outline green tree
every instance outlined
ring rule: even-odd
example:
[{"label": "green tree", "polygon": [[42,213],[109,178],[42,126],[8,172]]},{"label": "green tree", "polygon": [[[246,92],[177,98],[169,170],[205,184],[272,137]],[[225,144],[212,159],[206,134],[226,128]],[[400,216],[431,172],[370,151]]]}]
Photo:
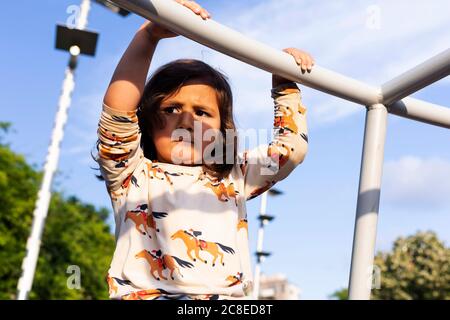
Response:
[{"label": "green tree", "polygon": [[[105,209],[96,209],[93,205],[83,203],[74,197],[64,197],[60,192],[53,192],[52,198],[44,232],[32,290],[29,295],[30,299],[104,299],[108,297],[108,292],[105,277],[114,248],[114,238],[110,231],[106,221],[109,212]],[[17,283],[21,273],[21,266],[25,253],[26,242],[31,230],[32,216],[40,180],[42,175],[29,165],[22,156],[12,152],[8,145],[4,144],[0,141],[0,285],[0,299],[14,299],[17,292]],[[67,273],[69,266],[76,266],[80,269],[81,275],[80,289],[70,289],[67,284],[71,273]],[[8,126],[2,124],[1,129],[6,130]]]},{"label": "green tree", "polygon": [[[373,263],[380,269],[381,275],[381,285],[379,289],[372,289],[371,299],[386,300],[414,300],[437,299],[450,299],[450,248],[440,241],[435,233],[431,231],[419,232],[406,238],[400,237],[394,243],[392,251],[386,253],[378,252]],[[342,289],[334,293],[331,297],[339,299],[348,299],[347,289]]]},{"label": "green tree", "polygon": [[[15,294],[18,279],[20,275],[21,266],[21,262],[25,252],[25,246],[26,240],[30,231],[31,221],[31,212],[33,211],[34,201],[37,193],[40,176],[35,170],[26,163],[23,157],[12,152],[7,145],[0,144],[0,251],[0,298],[4,299],[13,298]],[[6,131],[7,126],[1,126]]]},{"label": "green tree", "polygon": [[332,299],[343,300],[347,300],[348,298],[348,290],[347,288],[343,288],[343,289],[336,291],[331,295],[329,297]]}]

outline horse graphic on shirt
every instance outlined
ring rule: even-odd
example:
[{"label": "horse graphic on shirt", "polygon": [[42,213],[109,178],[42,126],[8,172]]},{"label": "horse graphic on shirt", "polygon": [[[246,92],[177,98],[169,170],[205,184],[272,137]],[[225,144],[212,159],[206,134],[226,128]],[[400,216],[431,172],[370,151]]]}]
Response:
[{"label": "horse graphic on shirt", "polygon": [[[134,209],[127,212],[125,218],[125,223],[129,218],[135,223],[135,227],[138,232],[144,235],[148,234],[151,239],[151,236],[148,230],[151,228],[159,232],[159,230],[156,226],[155,218],[158,219],[165,217],[168,214],[165,212],[158,212],[154,211],[150,214],[148,214],[148,204],[141,204]],[[141,228],[142,225],[143,231]]]},{"label": "horse graphic on shirt", "polygon": [[243,273],[238,271],[236,275],[230,275],[226,278],[226,282],[227,281],[231,283],[227,286],[230,287],[242,283]]},{"label": "horse graphic on shirt", "polygon": [[[282,143],[277,143],[271,142],[268,147],[267,151],[267,155],[271,158],[271,160],[277,164],[278,164],[279,168],[283,167],[286,163],[288,160],[291,153],[294,149],[289,147]],[[273,165],[271,164],[268,166],[270,167]]]},{"label": "horse graphic on shirt", "polygon": [[271,180],[273,181],[266,180],[264,185],[253,190],[248,197],[247,200],[250,200],[265,192],[271,188],[276,182],[277,181]]},{"label": "horse graphic on shirt", "polygon": [[164,180],[168,181],[170,185],[173,185],[173,183],[170,178],[168,172],[159,167],[157,164],[147,163],[146,163],[148,171],[148,175],[151,179],[155,178],[160,180]]},{"label": "horse graphic on shirt", "polygon": [[281,109],[278,105],[275,109],[275,112],[280,112],[283,114],[278,116],[278,115],[274,117],[274,127],[276,127],[280,128],[283,132],[286,130],[296,134],[298,133],[298,128],[294,119],[294,114],[289,107],[284,107],[285,111],[281,111]]},{"label": "horse graphic on shirt", "polygon": [[[208,253],[213,256],[212,266],[215,266],[215,263],[218,257],[220,257],[220,261],[223,266],[225,265],[224,260],[223,262],[224,255],[221,251],[228,253],[233,254],[235,253],[234,249],[217,242],[206,241],[201,239],[196,238],[201,235],[201,231],[188,230],[184,230],[180,229],[171,236],[171,240],[181,239],[185,245],[187,249],[187,254],[191,260],[196,261],[197,259],[207,264],[207,260],[200,258],[200,250]],[[192,256],[192,250],[195,253],[195,257]]]},{"label": "horse graphic on shirt", "polygon": [[248,235],[248,220],[246,219],[240,219],[238,223],[237,224],[237,229],[238,231],[242,228],[246,230]]},{"label": "horse graphic on shirt", "polygon": [[[182,277],[183,277],[178,266],[185,268],[190,268],[194,267],[192,263],[181,259],[175,256],[164,254],[163,256],[161,250],[152,250],[151,252],[147,250],[142,250],[134,257],[139,258],[143,258],[147,261],[150,266],[150,272],[153,277],[158,281],[161,279],[168,280],[163,274],[163,270],[167,268],[170,272],[169,276],[174,280],[174,276],[173,275],[175,271]],[[158,276],[154,276],[156,271]]]},{"label": "horse graphic on shirt", "polygon": [[207,182],[207,183],[203,185],[210,189],[214,192],[220,202],[221,201],[225,202],[234,197],[235,203],[237,206],[237,194],[240,193],[236,190],[235,190],[233,182],[231,182],[227,187],[223,182],[217,183]]},{"label": "horse graphic on shirt", "polygon": [[165,294],[163,295],[172,294],[162,289],[156,288],[158,289],[149,289],[136,291],[122,296],[121,299],[124,300],[152,300],[156,299],[162,295]]},{"label": "horse graphic on shirt", "polygon": [[169,268],[170,272],[170,276],[173,281],[174,279],[173,275],[176,270],[180,276],[183,277],[178,266],[180,266],[183,268],[193,268],[194,266],[193,264],[187,261],[181,259],[175,256],[170,255],[166,254],[163,255],[161,250],[152,250],[151,252],[157,257],[162,260],[163,264],[163,269]]},{"label": "horse graphic on shirt", "polygon": [[127,285],[131,285],[131,281],[127,280],[120,279],[116,277],[111,277],[109,273],[108,273],[106,277],[106,279],[109,289],[109,294],[111,295],[113,294],[117,294],[118,290],[118,288],[117,284],[121,286]]}]

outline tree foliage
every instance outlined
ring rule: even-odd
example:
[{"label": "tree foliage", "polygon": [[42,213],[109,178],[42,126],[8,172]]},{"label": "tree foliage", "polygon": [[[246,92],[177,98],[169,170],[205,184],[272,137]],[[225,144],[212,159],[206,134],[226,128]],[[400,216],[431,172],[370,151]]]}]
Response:
[{"label": "tree foliage", "polygon": [[[386,253],[379,251],[375,257],[374,263],[379,269],[381,273],[381,285],[379,289],[372,289],[371,299],[386,300],[407,300],[450,299],[450,248],[440,241],[435,233],[431,231],[419,232],[406,238],[400,237],[394,242],[392,250]],[[339,299],[347,299],[347,289],[342,289],[334,293],[331,297]]]},{"label": "tree foliage", "polygon": [[[106,221],[109,212],[105,209],[97,209],[92,205],[83,203],[74,197],[64,197],[60,192],[53,192],[49,212],[46,223],[32,290],[29,295],[29,299],[103,299],[109,297],[105,277],[114,248],[114,238],[110,231]],[[15,153],[6,144],[2,144],[0,139],[0,295],[0,299],[14,299],[17,292],[17,283],[21,273],[21,267],[25,252],[26,242],[31,230],[32,215],[42,174],[29,165],[22,156]],[[71,289],[67,284],[72,273],[67,273],[68,266],[78,266],[81,273],[80,289]],[[2,125],[2,129],[6,129],[8,125]]]}]

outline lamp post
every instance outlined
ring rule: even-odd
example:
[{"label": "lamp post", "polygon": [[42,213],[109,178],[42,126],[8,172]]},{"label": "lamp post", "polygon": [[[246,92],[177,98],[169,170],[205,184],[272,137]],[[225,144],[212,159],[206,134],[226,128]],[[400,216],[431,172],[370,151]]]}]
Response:
[{"label": "lamp post", "polygon": [[274,219],[274,216],[268,215],[266,214],[267,200],[267,194],[274,196],[282,194],[282,192],[274,188],[272,188],[262,194],[261,197],[260,213],[258,217],[260,224],[258,232],[256,257],[257,257],[254,276],[253,299],[257,300],[259,297],[260,286],[261,264],[265,259],[267,257],[271,255],[271,253],[263,250],[264,228],[268,223]]},{"label": "lamp post", "polygon": [[[18,300],[26,300],[32,287],[35,271],[40,249],[42,235],[44,228],[51,197],[51,188],[55,171],[57,170],[60,151],[60,145],[63,138],[65,125],[67,121],[68,110],[70,106],[72,93],[75,85],[74,76],[79,54],[94,56],[98,37],[97,33],[85,30],[88,22],[88,16],[90,9],[90,0],[82,0],[75,28],[71,28],[61,25],[57,25],[56,40],[55,48],[67,51],[71,54],[66,69],[61,94],[59,100],[58,107],[51,138],[44,167],[44,176],[39,190],[33,215],[32,229],[26,245],[26,254],[22,263],[22,274],[18,283]],[[127,11],[116,7],[120,15],[124,16]],[[96,2],[103,4],[104,1],[97,0]],[[116,6],[109,4],[110,8]]]}]

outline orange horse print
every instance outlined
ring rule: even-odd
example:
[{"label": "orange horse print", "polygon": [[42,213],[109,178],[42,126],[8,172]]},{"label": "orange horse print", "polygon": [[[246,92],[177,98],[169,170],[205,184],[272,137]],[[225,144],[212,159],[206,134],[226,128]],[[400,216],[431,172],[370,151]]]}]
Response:
[{"label": "orange horse print", "polygon": [[118,288],[111,276],[108,274],[106,277],[107,282],[109,290],[109,295],[116,294],[118,290]]},{"label": "orange horse print", "polygon": [[[180,276],[183,277],[178,267],[179,266],[186,268],[190,268],[195,267],[191,263],[174,256],[168,255],[162,255],[161,250],[152,250],[151,252],[147,250],[142,250],[134,257],[139,258],[144,258],[149,263],[150,267],[150,272],[153,277],[157,280],[163,279],[166,280],[168,279],[163,275],[163,270],[167,268],[170,270],[170,277],[174,280],[173,272],[177,271]],[[155,271],[157,272],[158,276],[155,276]]]},{"label": "orange horse print", "polygon": [[[282,112],[282,116],[275,116],[274,119],[274,127],[279,127],[283,129],[284,130],[282,131],[287,130],[295,134],[297,134],[298,130],[298,128],[295,122],[293,113],[289,107],[285,107],[286,111],[287,112]],[[281,107],[277,107],[274,112],[276,112],[280,111]]]},{"label": "orange horse print", "polygon": [[149,228],[155,229],[157,233],[160,230],[156,226],[155,218],[162,218],[168,215],[164,212],[156,212],[154,211],[150,214],[148,214],[148,204],[143,204],[138,206],[133,210],[127,211],[126,215],[125,220],[131,219],[135,223],[135,227],[137,231],[144,235],[148,234],[151,239],[150,233],[148,232]]},{"label": "orange horse print", "polygon": [[[220,257],[220,261],[223,266],[225,265],[223,259],[224,255],[221,251],[231,254],[235,253],[234,249],[217,242],[213,242],[202,240],[197,238],[198,235],[202,235],[200,231],[193,231],[192,229],[188,231],[180,229],[171,236],[171,240],[181,239],[186,247],[189,258],[195,262],[197,259],[207,264],[207,260],[200,258],[200,250],[207,252],[213,256],[212,266],[215,266],[216,259]],[[195,257],[192,256],[192,250],[195,254]]]},{"label": "orange horse print", "polygon": [[169,269],[171,279],[174,280],[174,276],[173,275],[175,271],[182,277],[183,277],[178,266],[180,266],[183,268],[193,268],[194,266],[193,264],[187,261],[181,259],[175,256],[164,254],[163,256],[161,250],[155,251],[157,250],[152,250],[152,252],[157,258],[162,259],[164,269]]},{"label": "orange horse print", "polygon": [[[148,231],[149,227],[148,222],[148,214],[147,212],[148,206],[145,204],[141,205],[138,205],[135,210],[126,211],[125,222],[129,219],[130,219],[134,222],[136,230],[140,233],[144,235],[148,234],[148,235],[151,239],[151,235]],[[142,231],[141,227],[142,225],[143,229]]]},{"label": "orange horse print", "polygon": [[[121,186],[123,189],[128,189],[130,182],[137,187],[139,187],[137,183],[137,179],[132,173],[126,177],[122,183]],[[128,190],[127,191],[128,193]]]},{"label": "orange horse print", "polygon": [[173,183],[170,178],[166,171],[165,171],[158,166],[158,165],[150,163],[146,163],[148,171],[148,174],[151,179],[155,178],[161,180],[165,180],[164,178],[164,176],[171,186]]},{"label": "orange horse print", "polygon": [[240,193],[236,190],[235,190],[233,182],[232,182],[226,187],[224,183],[222,182],[218,183],[214,183],[208,182],[207,183],[203,185],[210,189],[214,192],[220,202],[221,201],[225,202],[233,198],[234,198],[236,206],[237,204],[237,194]]},{"label": "orange horse print", "polygon": [[247,199],[248,200],[250,200],[254,198],[268,190],[275,184],[275,181],[270,181],[266,180],[265,185],[252,191]]},{"label": "orange horse print", "polygon": [[244,228],[247,232],[248,234],[248,220],[246,219],[240,219],[238,223],[237,224],[237,228],[238,232],[241,228]]},{"label": "orange horse print", "polygon": [[226,282],[227,281],[231,283],[227,286],[229,287],[242,283],[242,279],[243,273],[238,271],[236,275],[230,275],[226,278]]},{"label": "orange horse print", "polygon": [[129,285],[132,283],[128,280],[125,280],[114,277],[111,277],[108,272],[106,278],[109,289],[109,293],[110,295],[115,294],[117,294],[118,288],[118,287],[116,284],[116,283],[122,286],[125,285]]},{"label": "orange horse print", "polygon": [[[167,278],[163,276],[163,271],[164,267],[162,259],[157,257],[147,250],[143,250],[134,256],[136,257],[134,258],[142,258],[146,260],[150,266],[150,273],[153,277],[155,279],[159,281],[160,281],[161,278],[165,280],[167,280]],[[157,276],[155,276],[155,271],[157,274]]]},{"label": "orange horse print", "polygon": [[111,160],[119,163],[124,160],[128,159],[131,151],[127,149],[123,148],[121,153],[117,153],[116,151],[117,147],[113,149],[112,148],[102,144],[100,144],[99,147],[99,156],[103,159],[107,160]]},{"label": "orange horse print", "polygon": [[[280,168],[284,166],[288,160],[291,153],[294,149],[284,145],[283,143],[275,145],[272,141],[268,147],[267,151],[267,155],[272,159],[272,161],[278,164]],[[272,165],[270,163],[269,167]]]},{"label": "orange horse print", "polygon": [[147,290],[142,290],[133,292],[122,296],[121,299],[124,300],[153,300],[157,298],[163,294],[170,294],[170,293],[162,289],[145,289]]}]

